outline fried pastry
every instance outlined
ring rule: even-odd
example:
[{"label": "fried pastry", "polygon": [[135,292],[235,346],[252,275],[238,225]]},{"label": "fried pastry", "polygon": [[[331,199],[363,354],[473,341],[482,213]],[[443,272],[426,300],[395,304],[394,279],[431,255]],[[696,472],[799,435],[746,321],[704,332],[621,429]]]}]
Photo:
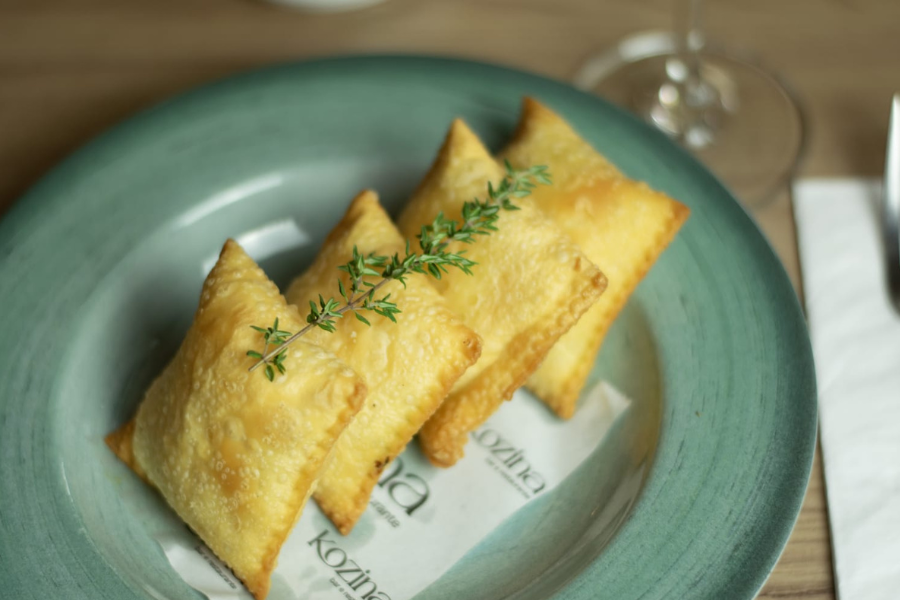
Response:
[{"label": "fried pastry", "polygon": [[[466,250],[466,256],[477,263],[471,276],[455,269],[432,283],[451,307],[483,340],[482,358],[458,380],[450,395],[427,422],[419,434],[421,446],[433,464],[449,467],[462,457],[468,434],[482,424],[535,370],[557,339],[599,298],[607,283],[603,274],[528,198],[516,199],[519,211],[501,211],[496,231],[470,245],[455,243],[448,250]],[[485,198],[488,183],[498,184],[505,173],[467,126],[458,119],[453,125],[432,168],[397,221],[402,233],[410,238],[442,212],[450,219],[461,220],[462,205],[476,197]]]},{"label": "fried pastry", "polygon": [[642,183],[628,179],[581,137],[560,117],[533,99],[525,98],[517,130],[512,141],[500,156],[517,168],[536,164],[547,165],[553,177],[553,186],[536,188],[532,195],[533,201],[565,231],[591,261],[599,266],[609,279],[608,288],[601,298],[551,350],[540,367],[529,379],[527,385],[562,418],[571,417],[607,330],[636,287],[675,235],[690,213],[687,207]]},{"label": "fried pastry", "polygon": [[204,284],[194,321],[174,359],[151,385],[131,422],[107,437],[107,443],[125,463],[158,489],[175,511],[234,572],[258,600],[266,597],[280,548],[300,514],[330,450],[365,398],[365,385],[352,369],[326,350],[300,339],[287,349],[286,372],[270,382],[261,371],[247,372],[254,361],[246,355],[247,349],[261,349],[262,338],[250,325],[271,325],[277,317],[280,329],[297,331],[303,324],[295,307],[289,306],[271,281],[236,242],[229,240]]},{"label": "fried pastry", "polygon": [[[481,339],[455,315],[422,274],[410,274],[404,287],[400,282],[392,281],[380,289],[376,299],[388,293],[401,311],[395,323],[379,315],[366,314],[370,327],[346,314],[333,333],[317,330],[308,334],[311,341],[331,351],[363,376],[369,391],[366,402],[335,446],[333,457],[321,476],[314,497],[323,511],[343,534],[348,534],[367,506],[372,491],[384,467],[400,453],[449,392],[453,384],[477,359],[481,351]],[[353,201],[342,220],[329,235],[313,265],[292,283],[286,295],[288,301],[302,307],[319,296],[339,298],[338,275],[349,290],[349,279],[336,268],[351,259],[354,245],[361,254],[404,255],[405,241],[380,205],[375,192],[365,191]]]}]

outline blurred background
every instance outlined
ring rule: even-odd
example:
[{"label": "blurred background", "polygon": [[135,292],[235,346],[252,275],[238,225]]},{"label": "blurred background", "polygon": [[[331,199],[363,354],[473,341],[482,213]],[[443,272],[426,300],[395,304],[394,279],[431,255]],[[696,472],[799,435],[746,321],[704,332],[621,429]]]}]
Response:
[{"label": "blurred background", "polygon": [[[229,74],[280,61],[348,53],[427,53],[492,61],[571,82],[588,61],[641,31],[673,31],[681,0],[386,0],[363,9],[318,13],[252,0],[0,0],[0,212],[54,163],[94,135],[131,114],[176,93]],[[898,85],[900,3],[890,0],[708,0],[702,3],[702,28],[709,40],[738,52],[747,51],[790,84],[800,98],[806,119],[806,147],[798,166],[802,175],[860,175],[881,173],[890,96]],[[782,228],[792,226],[788,204],[776,198],[756,214],[779,251],[784,252]],[[341,5],[341,0],[292,0],[301,3]],[[796,277],[795,261],[786,260],[786,267]]]},{"label": "blurred background", "polygon": [[[86,139],[128,115],[180,91],[229,74],[278,61],[346,53],[427,53],[487,60],[570,81],[589,58],[640,32],[673,30],[677,0],[388,0],[361,10],[316,14],[254,0],[0,0],[0,206],[6,206],[47,168]],[[897,85],[900,48],[900,4],[893,0],[708,0],[703,3],[703,27],[709,40],[734,49],[752,51],[765,65],[781,74],[802,99],[808,119],[808,147],[801,166],[803,174],[877,174],[882,168],[890,96]]]},{"label": "blurred background", "polygon": [[[421,53],[470,58],[515,67],[571,82],[590,60],[638,33],[683,28],[685,0],[387,0],[364,8],[323,13],[249,0],[0,0],[0,215],[54,163],[109,126],[176,93],[227,75],[276,62],[340,54],[377,53]],[[751,56],[787,81],[802,108],[804,141],[796,171],[802,176],[878,176],[882,174],[891,95],[900,88],[900,1],[887,0],[709,0],[703,3],[702,28],[708,41]],[[831,551],[821,469],[817,464],[802,515],[780,563],[760,598],[823,600],[834,598]],[[802,294],[788,178],[760,203],[748,203]]]}]

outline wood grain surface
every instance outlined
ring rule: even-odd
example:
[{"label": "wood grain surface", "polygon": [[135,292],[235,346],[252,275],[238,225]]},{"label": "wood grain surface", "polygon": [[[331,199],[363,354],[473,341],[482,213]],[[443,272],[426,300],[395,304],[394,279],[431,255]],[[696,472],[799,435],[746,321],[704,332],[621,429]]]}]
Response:
[{"label": "wood grain surface", "polygon": [[[371,9],[335,15],[311,15],[245,0],[0,0],[0,213],[57,161],[105,128],[177,92],[229,74],[273,62],[340,53],[399,52],[443,54],[498,62],[567,80],[586,57],[637,31],[669,28],[673,9],[672,0],[390,0]],[[705,21],[708,36],[736,48],[751,48],[791,82],[804,100],[810,127],[810,142],[801,173],[819,175],[874,175],[882,170],[890,94],[900,87],[900,4],[893,0],[720,0],[707,3]],[[802,513],[781,560],[759,598],[821,600],[834,598],[830,547],[822,472],[817,460]],[[799,290],[799,267],[789,195],[784,191],[775,202],[755,214]]]}]

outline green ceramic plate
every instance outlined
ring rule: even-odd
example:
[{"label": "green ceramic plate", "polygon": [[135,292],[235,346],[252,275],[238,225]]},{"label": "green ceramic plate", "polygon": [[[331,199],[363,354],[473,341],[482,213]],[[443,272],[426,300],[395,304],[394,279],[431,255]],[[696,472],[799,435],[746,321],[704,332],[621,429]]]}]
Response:
[{"label": "green ceramic plate", "polygon": [[434,58],[382,57],[337,59],[282,66],[236,77],[179,97],[124,123],[68,159],[22,198],[0,225],[0,594],[11,599],[198,598],[173,572],[150,535],[172,516],[104,447],[100,438],[131,415],[142,391],[176,348],[192,316],[206,264],[227,236],[240,236],[278,283],[283,283],[311,257],[356,190],[374,186],[395,211],[422,176],[452,118],[462,115],[494,150],[509,138],[523,94],[534,95],[558,111],[625,172],[689,204],[691,220],[639,289],[613,329],[594,371],[633,397],[634,405],[593,456],[556,491],[520,511],[420,596],[420,600],[521,598],[610,599],[744,599],[753,597],[779,556],[800,508],[813,454],[816,420],[813,366],[804,320],[784,270],[756,227],[727,191],[694,160],[658,133],[601,100],[547,79],[494,66]]}]

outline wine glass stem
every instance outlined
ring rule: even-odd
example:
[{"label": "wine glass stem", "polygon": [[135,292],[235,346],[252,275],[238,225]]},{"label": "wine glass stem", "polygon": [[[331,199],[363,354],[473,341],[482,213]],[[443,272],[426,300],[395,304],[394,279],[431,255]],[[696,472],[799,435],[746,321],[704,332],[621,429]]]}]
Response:
[{"label": "wine glass stem", "polygon": [[695,85],[700,81],[701,75],[699,48],[702,43],[701,16],[702,0],[676,0],[675,31],[678,48],[678,52],[687,71],[685,82],[689,85]]}]

